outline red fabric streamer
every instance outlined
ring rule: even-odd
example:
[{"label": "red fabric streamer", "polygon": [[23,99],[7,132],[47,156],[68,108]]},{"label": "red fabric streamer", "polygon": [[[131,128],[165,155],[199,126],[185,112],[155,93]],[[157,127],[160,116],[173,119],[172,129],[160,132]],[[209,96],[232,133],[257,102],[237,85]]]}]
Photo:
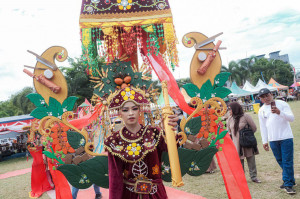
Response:
[{"label": "red fabric streamer", "polygon": [[93,112],[88,114],[85,116],[84,117],[69,121],[69,123],[76,127],[76,128],[81,129],[86,126],[87,126],[92,123],[91,122],[95,120],[99,117],[99,113],[101,112],[102,104],[99,106],[97,106]]},{"label": "red fabric streamer", "polygon": [[33,158],[32,168],[31,175],[31,191],[28,195],[32,198],[36,198],[40,197],[43,193],[52,189],[48,181],[46,171],[46,167],[43,161],[42,152],[42,148],[41,148],[34,151],[30,151],[31,155]]},{"label": "red fabric streamer", "polygon": [[250,199],[252,198],[249,190],[244,172],[241,164],[240,159],[235,146],[234,145],[231,139],[229,134],[227,134],[224,138],[224,143],[222,146],[222,151],[219,151],[216,155],[219,166],[221,171],[228,196],[229,199]]},{"label": "red fabric streamer", "polygon": [[[217,157],[219,166],[222,173],[225,185],[227,192],[229,198],[236,199],[247,199],[251,198],[250,192],[247,183],[241,163],[235,147],[229,135],[227,134],[224,139],[223,151],[217,153]],[[168,68],[160,54],[156,56],[155,54],[148,55],[146,46],[147,46],[146,40],[147,40],[146,34],[144,31],[143,40],[143,47],[142,51],[143,55],[147,58],[160,81],[166,80],[168,84],[168,92],[176,104],[185,112],[190,115],[195,110],[186,103],[182,94],[172,74]]]},{"label": "red fabric streamer", "polygon": [[72,196],[70,187],[67,180],[63,174],[59,171],[57,170],[53,170],[53,168],[54,164],[53,164],[51,159],[48,159],[48,163],[50,172],[52,177],[53,182],[55,186],[56,199],[72,199]]}]

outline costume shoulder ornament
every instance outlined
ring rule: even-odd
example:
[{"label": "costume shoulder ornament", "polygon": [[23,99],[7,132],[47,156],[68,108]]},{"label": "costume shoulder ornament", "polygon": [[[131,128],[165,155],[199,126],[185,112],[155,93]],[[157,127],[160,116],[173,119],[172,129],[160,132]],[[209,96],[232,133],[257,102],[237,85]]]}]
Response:
[{"label": "costume shoulder ornament", "polygon": [[162,135],[162,131],[157,128],[148,127],[142,127],[136,135],[130,133],[126,128],[122,128],[119,132],[113,133],[105,140],[105,148],[113,155],[118,157],[126,162],[133,163],[140,161],[150,152],[154,151],[161,140]]}]

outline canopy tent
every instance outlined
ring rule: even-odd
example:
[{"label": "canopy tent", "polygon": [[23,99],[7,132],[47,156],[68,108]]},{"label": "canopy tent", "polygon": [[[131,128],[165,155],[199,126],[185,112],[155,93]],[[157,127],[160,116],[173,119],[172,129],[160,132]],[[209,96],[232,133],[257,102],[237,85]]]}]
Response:
[{"label": "canopy tent", "polygon": [[289,87],[300,87],[300,82],[296,82],[294,83]]},{"label": "canopy tent", "polygon": [[276,88],[279,90],[286,90],[290,87],[282,85],[277,82],[276,82],[272,77],[269,81],[268,85]]},{"label": "canopy tent", "polygon": [[[162,107],[165,106],[164,97],[163,99],[163,94],[162,91],[158,99],[157,104]],[[177,105],[171,97],[169,95],[169,102],[171,107],[177,106]]]},{"label": "canopy tent", "polygon": [[237,86],[236,82],[233,82],[230,89],[232,92],[232,93],[228,95],[231,97],[241,97],[245,96],[252,95],[252,93],[248,91],[242,89]]},{"label": "canopy tent", "polygon": [[259,90],[263,88],[267,88],[268,89],[272,92],[273,91],[277,91],[277,88],[273,87],[269,85],[268,85],[260,79],[259,80],[256,85],[255,88]]},{"label": "canopy tent", "polygon": [[0,134],[5,134],[9,133],[13,131],[14,132],[24,132],[27,130],[23,130],[23,127],[28,126],[30,126],[33,119],[34,119],[32,116],[28,115],[22,115],[20,116],[14,116],[10,117],[0,118]]},{"label": "canopy tent", "polygon": [[259,89],[255,88],[250,82],[246,80],[245,85],[244,83],[243,90],[245,90],[251,92],[253,94],[257,94],[259,91]]}]

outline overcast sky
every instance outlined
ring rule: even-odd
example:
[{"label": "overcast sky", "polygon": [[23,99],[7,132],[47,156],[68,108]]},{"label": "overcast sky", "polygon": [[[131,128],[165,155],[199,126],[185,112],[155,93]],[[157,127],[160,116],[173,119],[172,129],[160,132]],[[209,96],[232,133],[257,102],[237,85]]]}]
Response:
[{"label": "overcast sky", "polygon": [[[222,64],[227,66],[230,61],[240,59],[254,55],[266,54],[266,58],[270,52],[281,50],[280,54],[288,54],[292,65],[300,71],[300,7],[297,0],[254,0],[250,1],[238,0],[216,0],[212,1],[196,0],[169,0],[173,15],[175,27],[179,43],[178,47],[179,51],[180,67],[176,69],[174,74],[175,78],[189,77],[189,69],[190,61],[194,53],[194,49],[185,48],[180,42],[184,34],[194,31],[201,32],[209,37],[223,31],[224,34],[217,38],[223,41],[222,46],[227,48],[227,50],[221,50]],[[68,51],[70,57],[79,57],[81,53],[81,45],[79,31],[79,20],[81,0],[16,0],[0,1],[0,22],[1,26],[0,37],[0,101],[6,100],[12,95],[26,86],[33,86],[33,82],[31,78],[22,72],[24,65],[35,66],[35,58],[26,51],[30,50],[40,54],[49,47],[55,45],[64,46]],[[68,66],[67,60],[65,63],[57,63],[58,66]]]}]

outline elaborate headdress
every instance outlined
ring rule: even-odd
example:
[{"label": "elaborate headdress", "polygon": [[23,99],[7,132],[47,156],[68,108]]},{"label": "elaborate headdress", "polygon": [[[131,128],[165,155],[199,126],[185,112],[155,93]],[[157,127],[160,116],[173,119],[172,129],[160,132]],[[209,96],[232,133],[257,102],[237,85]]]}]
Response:
[{"label": "elaborate headdress", "polygon": [[[114,94],[111,96],[113,97],[111,101],[109,103],[109,109],[117,109],[121,107],[127,102],[131,101],[140,106],[144,106],[149,105],[149,101],[146,99],[146,95],[144,91],[136,89],[132,87],[127,87],[124,89],[122,89],[118,91]],[[149,93],[148,96],[149,98]]]}]

